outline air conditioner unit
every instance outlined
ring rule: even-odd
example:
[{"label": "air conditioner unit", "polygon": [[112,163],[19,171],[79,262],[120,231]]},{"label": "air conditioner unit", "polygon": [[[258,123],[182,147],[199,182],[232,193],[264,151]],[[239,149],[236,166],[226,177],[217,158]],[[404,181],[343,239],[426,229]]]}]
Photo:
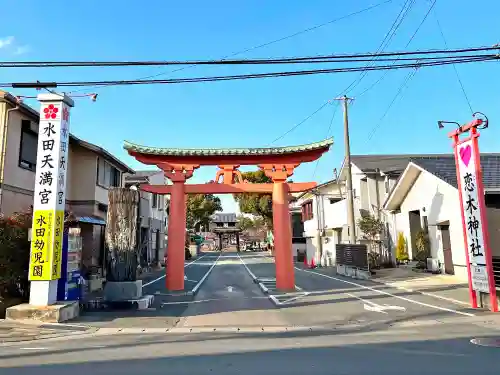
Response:
[{"label": "air conditioner unit", "polygon": [[440,272],[440,264],[439,259],[433,258],[427,258],[427,269],[432,272]]}]

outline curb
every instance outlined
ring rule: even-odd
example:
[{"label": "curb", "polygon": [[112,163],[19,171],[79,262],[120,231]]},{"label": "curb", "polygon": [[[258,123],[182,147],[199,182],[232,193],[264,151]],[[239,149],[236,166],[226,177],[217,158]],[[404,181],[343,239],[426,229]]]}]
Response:
[{"label": "curb", "polygon": [[269,289],[262,283],[257,281],[259,287],[264,294],[269,294]]}]

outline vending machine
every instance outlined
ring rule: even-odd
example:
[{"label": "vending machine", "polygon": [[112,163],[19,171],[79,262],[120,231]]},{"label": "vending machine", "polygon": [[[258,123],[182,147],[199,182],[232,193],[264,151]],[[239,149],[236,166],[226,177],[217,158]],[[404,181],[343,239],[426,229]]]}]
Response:
[{"label": "vending machine", "polygon": [[82,244],[81,229],[78,227],[65,229],[64,233],[62,257],[61,272],[61,277],[58,282],[58,301],[74,301],[79,300],[81,295],[80,290],[80,285],[82,250]]}]

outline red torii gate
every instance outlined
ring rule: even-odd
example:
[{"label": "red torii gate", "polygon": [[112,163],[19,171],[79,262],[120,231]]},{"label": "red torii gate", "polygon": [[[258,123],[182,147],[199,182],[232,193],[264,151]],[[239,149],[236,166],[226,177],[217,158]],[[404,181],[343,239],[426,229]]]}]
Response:
[{"label": "red torii gate", "polygon": [[[289,193],[302,192],[317,186],[315,182],[299,183],[287,183],[287,180],[301,163],[315,161],[333,145],[333,138],[315,143],[288,147],[259,148],[201,149],[157,148],[125,142],[124,147],[128,153],[142,163],[159,167],[171,181],[173,185],[141,185],[141,190],[158,194],[171,194],[168,233],[168,257],[166,273],[166,288],[174,292],[184,290],[184,252],[186,221],[186,194],[263,193],[272,193],[276,275],[276,287],[281,290],[295,290],[290,212],[289,211]],[[242,165],[257,165],[274,183],[255,184],[244,181],[238,168]],[[207,184],[184,184],[200,166],[217,166],[221,169],[217,172],[215,181]],[[222,183],[218,181],[222,178]]]}]

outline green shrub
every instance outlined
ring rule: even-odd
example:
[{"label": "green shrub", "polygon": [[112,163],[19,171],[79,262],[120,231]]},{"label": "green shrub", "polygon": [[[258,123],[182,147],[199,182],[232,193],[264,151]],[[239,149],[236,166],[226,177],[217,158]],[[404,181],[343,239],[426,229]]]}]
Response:
[{"label": "green shrub", "polygon": [[16,213],[9,217],[0,216],[0,299],[21,298],[26,299],[29,295],[29,283],[28,278],[29,268],[30,246],[28,239],[28,231],[32,223],[32,216],[31,212]]},{"label": "green shrub", "polygon": [[422,230],[417,233],[416,238],[415,244],[416,246],[416,250],[415,259],[421,262],[426,262],[427,258],[431,257],[430,256],[430,243],[428,235],[425,231]]}]

